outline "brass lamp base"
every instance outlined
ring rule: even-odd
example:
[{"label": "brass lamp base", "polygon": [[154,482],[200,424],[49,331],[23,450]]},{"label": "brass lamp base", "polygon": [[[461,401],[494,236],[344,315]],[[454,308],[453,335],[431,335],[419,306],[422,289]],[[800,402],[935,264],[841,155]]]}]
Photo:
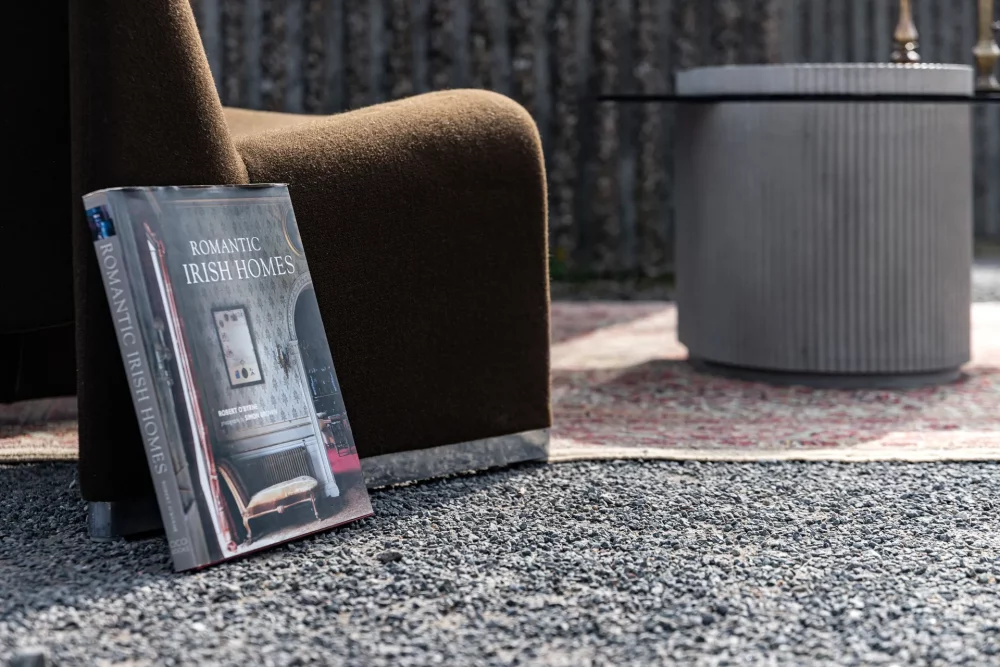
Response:
[{"label": "brass lamp base", "polygon": [[921,59],[917,50],[919,34],[914,23],[910,0],[900,0],[899,20],[893,35],[894,49],[890,57],[892,63],[901,64],[919,63]]},{"label": "brass lamp base", "polygon": [[917,42],[908,42],[903,44],[899,44],[895,50],[891,54],[890,58],[892,63],[898,64],[919,63],[921,60],[919,53],[917,51]]},{"label": "brass lamp base", "polygon": [[992,20],[992,5],[985,0],[980,3],[980,38],[973,50],[976,62],[977,72],[976,89],[980,92],[995,92],[1000,91],[1000,84],[995,74],[996,63],[1000,58],[1000,49],[994,36],[1000,32],[1000,21],[991,24]]},{"label": "brass lamp base", "polygon": [[977,77],[976,86],[977,92],[1000,92],[1000,82],[995,75],[993,76],[981,77]]}]

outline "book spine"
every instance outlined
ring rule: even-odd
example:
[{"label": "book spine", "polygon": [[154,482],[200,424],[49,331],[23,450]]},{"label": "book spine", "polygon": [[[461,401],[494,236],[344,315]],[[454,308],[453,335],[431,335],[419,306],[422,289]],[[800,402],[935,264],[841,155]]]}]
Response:
[{"label": "book spine", "polygon": [[[149,361],[146,342],[136,314],[134,295],[123,253],[121,237],[116,234],[113,225],[128,225],[128,220],[110,218],[110,224],[95,233],[94,245],[114,325],[139,427],[142,437],[175,569],[179,571],[193,568],[203,564],[197,560],[183,509],[176,477],[173,470],[158,396]],[[112,211],[107,193],[99,192],[83,197],[89,219],[92,211]]]}]

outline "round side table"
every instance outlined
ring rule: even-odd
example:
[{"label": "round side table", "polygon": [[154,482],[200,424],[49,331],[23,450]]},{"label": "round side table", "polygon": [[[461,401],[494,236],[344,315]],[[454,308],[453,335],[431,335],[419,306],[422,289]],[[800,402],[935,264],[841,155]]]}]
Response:
[{"label": "round side table", "polygon": [[682,104],[678,113],[676,182],[677,230],[676,258],[679,335],[695,362],[707,370],[754,379],[840,387],[908,386],[953,380],[970,357],[970,288],[973,206],[971,115],[973,69],[955,65],[837,65],[736,66],[688,70],[677,75],[677,97],[702,102]]}]

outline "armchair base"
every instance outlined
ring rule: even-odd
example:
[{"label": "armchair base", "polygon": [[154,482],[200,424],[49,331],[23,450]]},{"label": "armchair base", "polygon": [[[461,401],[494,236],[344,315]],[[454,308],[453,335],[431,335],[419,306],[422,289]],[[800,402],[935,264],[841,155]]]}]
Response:
[{"label": "armchair base", "polygon": [[96,541],[108,541],[120,538],[138,537],[143,535],[163,533],[162,520],[155,495],[114,502],[88,502],[88,530],[90,538]]},{"label": "armchair base", "polygon": [[423,480],[450,474],[482,470],[524,462],[548,460],[550,429],[543,428],[502,436],[481,439],[424,449],[378,455],[362,459],[362,467],[366,484],[369,489],[405,482]]},{"label": "armchair base", "polygon": [[[423,480],[446,475],[506,466],[518,463],[547,460],[549,453],[550,429],[544,428],[507,435],[475,440],[425,449],[372,456],[361,460],[366,486],[371,489],[406,482]],[[88,525],[90,537],[95,540],[112,540],[118,538],[131,538],[162,531],[162,522],[155,497],[127,501],[89,502]]]}]

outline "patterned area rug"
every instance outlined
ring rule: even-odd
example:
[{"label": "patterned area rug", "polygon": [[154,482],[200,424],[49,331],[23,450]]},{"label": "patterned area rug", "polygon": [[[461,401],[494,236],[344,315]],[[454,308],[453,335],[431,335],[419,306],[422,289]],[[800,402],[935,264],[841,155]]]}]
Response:
[{"label": "patterned area rug", "polygon": [[607,458],[651,458],[736,461],[777,460],[871,461],[876,460],[1000,460],[1000,303],[973,304],[973,359],[960,380],[948,385],[911,390],[855,391],[778,387],[697,373],[685,362],[686,350],[676,339],[676,311],[672,304],[558,304],[553,309],[553,384],[555,419],[551,456],[554,461]]},{"label": "patterned area rug", "polygon": [[59,421],[37,424],[18,425],[8,424],[0,424],[0,464],[7,463],[38,461],[75,460],[78,455],[77,430],[76,421]]},{"label": "patterned area rug", "polygon": [[[943,386],[913,390],[881,391],[812,390],[800,387],[776,387],[697,373],[685,362],[686,350],[676,340],[676,308],[668,303],[583,303],[556,303],[553,307],[553,396],[555,423],[550,460],[645,458],[744,461],[780,459],[850,461],[891,460],[1000,460],[1000,303],[980,303],[973,306],[973,359],[958,382]],[[77,456],[76,424],[53,410],[47,423],[15,426],[10,411],[0,415],[0,463],[34,460],[72,460]]]}]

